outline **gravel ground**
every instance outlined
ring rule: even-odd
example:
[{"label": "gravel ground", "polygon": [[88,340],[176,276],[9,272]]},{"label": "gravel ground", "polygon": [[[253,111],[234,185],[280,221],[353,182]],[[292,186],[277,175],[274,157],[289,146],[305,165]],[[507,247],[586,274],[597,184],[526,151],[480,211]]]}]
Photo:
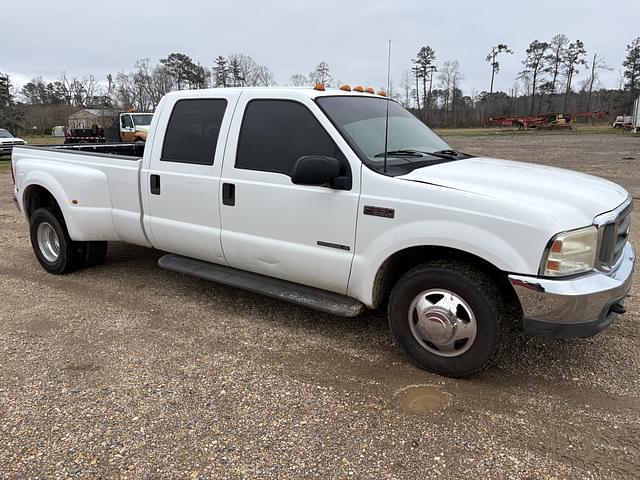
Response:
[{"label": "gravel ground", "polygon": [[[112,243],[107,264],[60,278],[46,274],[37,264],[30,247],[27,226],[11,202],[9,175],[0,173],[0,283],[3,297],[0,312],[0,478],[479,478],[637,478],[640,474],[640,311],[635,287],[627,304],[629,312],[604,333],[591,339],[549,340],[515,336],[498,367],[473,380],[451,380],[426,373],[412,366],[391,342],[384,316],[376,311],[351,320],[334,317],[241,291],[159,270],[157,251]],[[640,138],[599,135],[546,134],[505,137],[448,137],[450,144],[465,151],[563,166],[611,178],[640,193]]]}]

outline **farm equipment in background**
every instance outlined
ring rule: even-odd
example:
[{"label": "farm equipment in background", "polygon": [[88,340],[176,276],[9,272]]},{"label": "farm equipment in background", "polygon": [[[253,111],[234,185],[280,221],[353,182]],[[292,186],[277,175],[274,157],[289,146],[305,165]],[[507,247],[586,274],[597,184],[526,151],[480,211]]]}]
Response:
[{"label": "farm equipment in background", "polygon": [[153,113],[138,113],[134,111],[122,112],[106,109],[82,109],[69,117],[69,126],[64,132],[65,144],[84,143],[92,143],[145,142]]},{"label": "farm equipment in background", "polygon": [[561,113],[551,113],[532,116],[493,117],[488,120],[490,125],[502,127],[517,127],[521,130],[529,129],[542,130],[561,130],[572,129],[572,125],[576,123],[576,119],[581,118],[594,119],[604,119],[610,114],[606,110],[599,112],[583,112]]}]

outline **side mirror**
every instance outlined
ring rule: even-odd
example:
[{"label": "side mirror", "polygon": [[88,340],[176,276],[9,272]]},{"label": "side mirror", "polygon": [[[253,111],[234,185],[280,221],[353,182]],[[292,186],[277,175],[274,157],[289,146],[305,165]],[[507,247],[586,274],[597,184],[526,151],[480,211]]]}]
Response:
[{"label": "side mirror", "polygon": [[321,156],[302,156],[296,162],[293,167],[292,174],[292,183],[302,185],[327,186],[339,189],[350,189],[350,178],[346,176],[340,176],[340,163],[336,158]]}]

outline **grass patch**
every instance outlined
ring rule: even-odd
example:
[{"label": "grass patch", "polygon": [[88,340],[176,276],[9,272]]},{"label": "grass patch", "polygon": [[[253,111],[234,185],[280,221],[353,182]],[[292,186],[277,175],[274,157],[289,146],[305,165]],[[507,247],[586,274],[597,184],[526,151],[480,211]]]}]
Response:
[{"label": "grass patch", "polygon": [[36,145],[55,145],[64,143],[64,137],[56,137],[48,135],[43,136],[23,137],[25,141],[29,144]]},{"label": "grass patch", "polygon": [[1,158],[0,156],[0,172],[8,171],[9,170],[10,162],[10,157],[6,156],[2,156]]}]

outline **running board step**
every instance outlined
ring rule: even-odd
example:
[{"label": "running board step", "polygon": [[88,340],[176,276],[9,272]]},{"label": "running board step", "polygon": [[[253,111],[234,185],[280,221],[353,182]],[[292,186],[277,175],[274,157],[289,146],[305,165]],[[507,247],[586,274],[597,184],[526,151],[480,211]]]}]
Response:
[{"label": "running board step", "polygon": [[158,262],[159,266],[164,269],[262,294],[267,296],[335,315],[346,317],[355,317],[364,310],[364,305],[360,302],[347,296],[270,277],[173,254],[168,254],[161,257]]}]

